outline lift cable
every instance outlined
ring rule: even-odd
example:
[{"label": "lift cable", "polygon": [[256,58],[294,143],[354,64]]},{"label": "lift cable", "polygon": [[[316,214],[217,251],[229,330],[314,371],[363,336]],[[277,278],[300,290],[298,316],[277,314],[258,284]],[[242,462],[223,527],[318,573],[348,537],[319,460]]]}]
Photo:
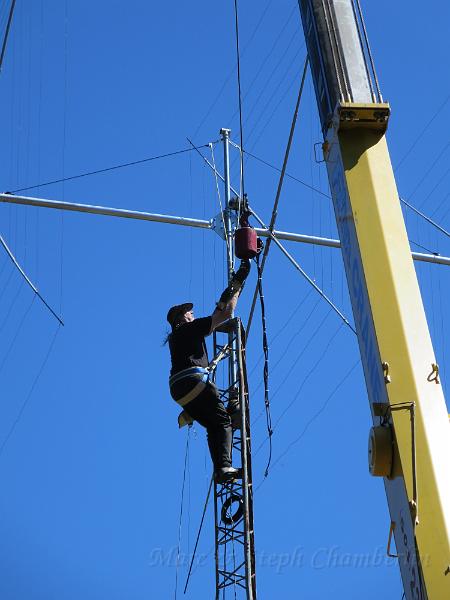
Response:
[{"label": "lift cable", "polygon": [[245,198],[244,179],[243,148],[244,148],[243,141],[242,105],[241,79],[240,64],[239,32],[238,8],[237,4],[237,0],[234,0],[235,24],[236,51],[237,59],[237,72],[238,94],[239,115],[240,131],[240,144],[241,148],[240,157],[240,191],[241,193],[239,199],[239,217],[241,210],[241,202]]},{"label": "lift cable", "polygon": [[186,442],[184,464],[180,506],[180,511],[178,533],[178,541],[176,562],[175,579],[175,584],[174,599],[176,600],[177,596],[178,582],[178,573],[179,561],[181,549],[181,534],[183,513],[185,484],[189,450],[190,432],[190,427],[188,427]]},{"label": "lift cable", "polygon": [[[170,157],[192,151],[195,148],[187,148],[168,153],[154,156],[130,162],[120,164],[105,168],[87,172],[55,180],[40,183],[6,192],[8,194],[12,194],[46,186],[65,182],[90,176],[105,173],[127,167],[145,163],[164,158]],[[211,143],[215,144],[218,141],[212,142],[198,146],[198,148],[209,148]]]},{"label": "lift cable", "polygon": [[26,282],[38,297],[51,313],[58,321],[63,327],[64,325],[63,321],[51,307],[35,286],[28,277],[20,265],[7,244],[3,237],[0,234],[0,242],[3,247],[7,253],[9,257]]},{"label": "lift cable", "polygon": [[12,21],[16,0],[12,0],[9,13],[4,37],[1,50],[0,57],[0,71],[1,71],[3,64],[4,57]]},{"label": "lift cable", "polygon": [[[293,116],[282,168],[279,180],[270,223],[269,226],[269,230],[271,233],[274,231],[278,208],[279,201],[282,189],[294,133],[297,120],[300,103],[304,86],[308,63],[308,55],[305,60],[300,86],[298,97]],[[257,297],[258,290],[256,287],[254,294],[251,308],[246,329],[246,335],[248,336],[250,329]],[[260,267],[262,275],[267,257],[270,248],[271,238],[269,237],[266,243]]]}]

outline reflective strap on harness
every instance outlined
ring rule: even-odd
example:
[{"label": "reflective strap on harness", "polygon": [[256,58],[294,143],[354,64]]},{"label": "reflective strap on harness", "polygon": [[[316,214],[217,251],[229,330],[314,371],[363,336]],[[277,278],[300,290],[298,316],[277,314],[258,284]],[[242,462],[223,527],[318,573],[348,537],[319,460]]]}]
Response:
[{"label": "reflective strap on harness", "polygon": [[191,367],[178,372],[173,375],[169,378],[169,386],[172,386],[176,383],[186,378],[202,379],[210,375],[216,368],[219,362],[228,354],[229,350],[229,344],[223,347],[217,355],[209,364],[207,368],[199,367]]},{"label": "reflective strap on harness", "polygon": [[179,381],[184,380],[182,379],[189,378],[202,379],[209,374],[209,370],[205,368],[199,367],[190,367],[192,368],[185,369],[176,373],[169,378],[169,386],[172,386]]},{"label": "reflective strap on harness", "polygon": [[176,401],[179,405],[183,407],[198,396],[206,387],[206,381],[201,380],[197,383],[191,391],[181,398]]}]

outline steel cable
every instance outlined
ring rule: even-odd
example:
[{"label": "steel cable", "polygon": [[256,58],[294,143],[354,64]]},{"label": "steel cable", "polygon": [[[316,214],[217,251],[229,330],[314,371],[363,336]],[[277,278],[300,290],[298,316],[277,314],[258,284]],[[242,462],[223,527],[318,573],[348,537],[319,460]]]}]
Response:
[{"label": "steel cable", "polygon": [[235,33],[236,43],[237,65],[238,100],[240,132],[240,144],[241,148],[240,155],[240,191],[238,217],[240,216],[241,210],[241,202],[243,202],[245,197],[244,176],[243,151],[244,146],[243,141],[242,103],[241,78],[240,59],[239,36],[239,28],[238,11],[237,0],[234,0],[235,16]]},{"label": "steel cable", "polygon": [[439,231],[448,237],[450,237],[450,233],[444,228],[436,222],[419,210],[404,199],[400,197],[400,201],[411,210],[427,222],[433,226]]},{"label": "steel cable", "polygon": [[4,57],[6,49],[8,39],[14,11],[16,0],[12,0],[7,22],[6,29],[2,45],[0,56],[0,71],[1,71],[3,64]]},{"label": "steel cable", "polygon": [[[280,198],[291,147],[296,124],[305,80],[308,62],[308,58],[306,57],[297,100],[292,120],[282,168],[272,211],[271,220],[269,226],[269,231],[272,233],[274,229],[277,217],[279,200]],[[258,292],[256,288],[255,290],[246,329],[246,335],[248,336],[250,329]],[[269,237],[266,244],[263,255],[260,270],[262,275],[269,250],[271,242],[271,238]],[[241,147],[241,152],[243,151]]]},{"label": "steel cable", "polygon": [[180,512],[178,532],[178,537],[177,556],[176,561],[175,580],[175,584],[174,599],[176,600],[177,596],[178,584],[178,571],[180,554],[181,546],[181,534],[183,513],[184,499],[184,492],[186,479],[186,475],[188,459],[189,450],[190,432],[190,427],[188,427],[186,442],[184,463],[183,476],[181,495],[180,508]]},{"label": "steel cable", "polygon": [[[207,110],[206,113],[197,128],[192,137],[195,137],[198,133],[213,109],[216,105],[220,98],[222,98],[223,92],[227,84],[233,75],[236,68],[237,67],[233,67],[227,76],[218,92],[213,101]],[[248,49],[265,17],[270,6],[273,0],[269,0],[264,10],[262,15],[249,38],[246,45],[241,53],[242,58],[245,54],[246,50]],[[296,7],[294,6],[290,14],[289,19],[290,20],[296,11]],[[279,36],[281,37],[281,32]]]},{"label": "steel cable", "polygon": [[2,455],[6,446],[14,432],[32,396],[38,382],[47,363],[51,353],[56,341],[56,339],[62,325],[59,323],[50,344],[47,352],[39,370],[33,382],[29,392],[20,408],[19,412],[16,418],[12,424],[0,448],[0,456]]},{"label": "steel cable", "polygon": [[[291,11],[287,20],[284,24],[282,28],[277,37],[273,43],[270,49],[263,60],[248,86],[249,91],[243,94],[243,98],[246,99],[253,89],[256,82],[268,60],[274,53],[275,48],[282,37],[293,15],[297,10],[297,7],[294,6]],[[234,118],[238,111],[235,111],[232,115],[229,121],[230,123]],[[255,100],[249,114],[252,112],[257,102]],[[267,85],[267,81],[266,79],[265,88]],[[270,81],[271,76],[269,76]]]},{"label": "steel cable", "polygon": [[0,234],[0,243],[3,247],[7,253],[12,262],[16,268],[20,273],[30,287],[55,318],[59,321],[60,325],[64,325],[62,320],[51,307],[44,298],[25,273],[10,249],[7,244],[3,237]]},{"label": "steel cable", "polygon": [[[108,172],[153,161],[160,159],[174,156],[188,152],[190,152],[195,149],[191,147],[164,154],[154,156],[138,160],[120,164],[105,168],[92,171],[86,172],[71,176],[39,183],[33,185],[12,190],[4,193],[13,194],[33,189],[74,180],[90,176]],[[197,146],[197,148],[205,148],[210,146],[210,143]],[[214,144],[218,142],[211,142]]]},{"label": "steel cable", "polygon": [[438,108],[431,118],[424,127],[414,141],[410,146],[406,152],[397,164],[394,169],[394,171],[397,171],[408,157],[417,144],[423,136],[429,127],[439,114],[444,108],[448,103],[450,99],[450,93],[444,101]]}]

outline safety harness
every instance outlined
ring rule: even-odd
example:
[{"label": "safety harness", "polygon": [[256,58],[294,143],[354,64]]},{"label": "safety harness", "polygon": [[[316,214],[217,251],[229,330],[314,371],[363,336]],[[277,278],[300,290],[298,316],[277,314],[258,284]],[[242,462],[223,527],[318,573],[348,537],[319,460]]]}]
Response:
[{"label": "safety harness", "polygon": [[[175,401],[182,407],[183,407],[197,397],[207,386],[209,380],[216,368],[218,364],[227,354],[230,346],[226,344],[208,365],[206,368],[200,367],[191,367],[178,372],[169,378],[169,386],[171,387],[176,383],[186,379],[197,380],[196,384],[186,395]],[[183,409],[178,418],[178,423],[180,428],[186,425],[191,425],[193,421],[192,417]]]},{"label": "safety harness", "polygon": [[209,378],[209,365],[208,368],[194,367],[183,370],[177,373],[169,378],[169,386],[171,387],[175,384],[186,379],[198,380],[196,386],[181,398],[175,401],[181,406],[184,406],[200,394],[206,386]]}]

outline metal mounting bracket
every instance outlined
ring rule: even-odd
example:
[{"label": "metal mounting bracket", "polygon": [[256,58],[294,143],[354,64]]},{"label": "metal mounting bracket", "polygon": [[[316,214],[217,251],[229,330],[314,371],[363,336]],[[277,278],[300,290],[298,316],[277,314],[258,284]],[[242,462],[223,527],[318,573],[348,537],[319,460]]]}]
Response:
[{"label": "metal mounting bracket", "polygon": [[409,504],[414,528],[419,524],[418,507],[418,494],[416,450],[416,432],[415,413],[416,411],[415,402],[401,402],[393,404],[374,403],[372,404],[374,415],[378,416],[387,421],[393,411],[402,410],[408,410],[410,414],[411,431],[412,475],[413,497],[409,502]]},{"label": "metal mounting bracket", "polygon": [[[224,216],[225,210],[224,212],[219,213],[212,219],[211,224],[212,222],[211,229],[224,240],[226,239],[224,223]],[[236,229],[237,225],[237,217],[234,211],[229,211],[230,218],[231,222],[231,228],[233,232]]]}]

